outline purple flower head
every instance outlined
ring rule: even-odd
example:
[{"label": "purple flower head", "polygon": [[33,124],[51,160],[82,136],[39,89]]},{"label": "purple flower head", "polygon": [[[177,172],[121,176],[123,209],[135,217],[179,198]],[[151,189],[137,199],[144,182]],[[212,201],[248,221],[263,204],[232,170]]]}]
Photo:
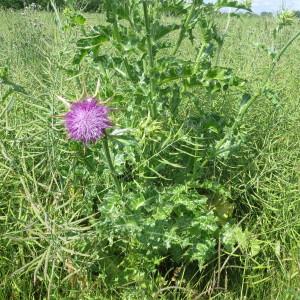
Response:
[{"label": "purple flower head", "polygon": [[99,104],[96,98],[88,97],[72,104],[69,112],[65,114],[64,118],[65,122],[65,126],[67,130],[69,137],[74,140],[81,141],[84,143],[94,142],[103,136],[105,129],[111,127],[111,122],[108,116],[109,108],[103,105]]}]

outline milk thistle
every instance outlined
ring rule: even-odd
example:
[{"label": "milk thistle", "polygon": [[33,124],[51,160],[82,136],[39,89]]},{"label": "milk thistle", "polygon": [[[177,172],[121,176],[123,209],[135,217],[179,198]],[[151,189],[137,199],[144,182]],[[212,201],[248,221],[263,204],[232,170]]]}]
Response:
[{"label": "milk thistle", "polygon": [[100,104],[96,98],[92,97],[88,97],[76,102],[75,102],[70,105],[70,109],[64,116],[64,123],[70,139],[82,142],[86,144],[93,142],[95,142],[101,138],[103,138],[103,144],[104,152],[113,180],[118,191],[122,196],[122,189],[113,165],[108,144],[108,138],[106,134],[106,129],[112,127],[112,124],[110,120],[108,115],[110,108],[104,105]]},{"label": "milk thistle", "polygon": [[69,137],[74,140],[80,141],[86,144],[90,142],[94,142],[101,138],[105,134],[105,130],[111,126],[111,122],[108,117],[109,107],[99,104],[96,98],[88,97],[80,101],[73,103],[70,108],[70,111],[64,115],[65,124]]}]

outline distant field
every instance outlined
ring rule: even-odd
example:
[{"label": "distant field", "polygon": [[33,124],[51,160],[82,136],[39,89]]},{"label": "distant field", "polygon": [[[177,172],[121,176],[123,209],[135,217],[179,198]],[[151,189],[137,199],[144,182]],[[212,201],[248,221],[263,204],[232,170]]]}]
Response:
[{"label": "distant field", "polygon": [[[19,92],[8,95],[10,87],[0,84],[0,270],[0,299],[147,299],[155,299],[154,294],[144,294],[145,290],[156,291],[161,283],[155,281],[134,286],[115,282],[113,291],[102,282],[119,272],[112,263],[102,270],[93,270],[93,262],[101,259],[101,251],[94,251],[93,232],[81,230],[79,226],[97,226],[91,221],[84,221],[85,217],[92,215],[94,207],[84,206],[91,195],[99,192],[90,181],[97,182],[97,178],[89,175],[82,169],[78,169],[78,180],[72,168],[83,164],[78,156],[83,155],[83,150],[75,145],[68,146],[65,134],[57,119],[50,116],[61,114],[65,109],[57,95],[72,99],[79,99],[83,90],[92,91],[96,88],[97,74],[88,64],[80,70],[81,75],[76,76],[69,71],[74,54],[75,42],[81,34],[79,30],[71,29],[64,32],[54,14],[41,12],[10,12],[0,11],[0,67],[8,66],[10,81],[18,85]],[[230,159],[223,183],[233,196],[235,204],[235,219],[257,242],[258,251],[256,255],[251,256],[239,251],[233,254],[222,275],[222,288],[211,297],[196,298],[192,286],[185,288],[191,290],[184,298],[176,293],[159,299],[300,299],[300,65],[300,40],[298,39],[288,50],[274,71],[265,97],[261,97],[246,117],[245,126],[249,132],[243,150],[243,158],[238,153]],[[271,17],[243,16],[238,19],[233,17],[229,22],[226,41],[215,63],[235,70],[238,76],[247,80],[249,91],[256,92],[270,67],[270,59],[258,45],[263,43],[272,46],[272,32],[276,21]],[[206,110],[234,116],[239,98],[233,93],[203,99],[203,106]],[[277,42],[283,46],[300,28],[300,21],[285,29]],[[136,120],[122,122],[122,109],[127,106],[122,102],[116,124],[129,127],[140,123]],[[180,49],[178,55],[186,58],[191,56],[189,41],[185,42]],[[104,21],[103,15],[86,14],[89,25]],[[110,189],[108,172],[100,174],[104,190]],[[222,16],[218,22],[221,31],[225,30],[228,19]],[[222,164],[215,164],[214,168],[218,178]],[[82,238],[82,245],[73,250],[72,245]],[[84,188],[76,190],[71,186],[73,181]],[[182,107],[182,114],[189,109],[189,103]],[[102,158],[97,157],[97,166],[103,164]],[[49,241],[58,238],[54,244]],[[118,105],[117,97],[113,104]]]}]

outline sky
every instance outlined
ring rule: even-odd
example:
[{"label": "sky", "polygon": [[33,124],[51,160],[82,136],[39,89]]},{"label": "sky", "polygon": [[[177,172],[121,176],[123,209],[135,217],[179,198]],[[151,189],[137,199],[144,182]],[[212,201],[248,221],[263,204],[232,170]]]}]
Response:
[{"label": "sky", "polygon": [[[252,10],[256,13],[260,13],[263,11],[274,12],[272,13],[277,12],[281,10],[284,8],[290,10],[300,10],[300,0],[252,0]],[[207,2],[215,2],[212,0],[207,0]]]},{"label": "sky", "polygon": [[252,8],[254,12],[259,13],[263,11],[267,11],[276,12],[282,9],[282,8],[290,10],[300,10],[300,0],[253,0],[252,3]]}]

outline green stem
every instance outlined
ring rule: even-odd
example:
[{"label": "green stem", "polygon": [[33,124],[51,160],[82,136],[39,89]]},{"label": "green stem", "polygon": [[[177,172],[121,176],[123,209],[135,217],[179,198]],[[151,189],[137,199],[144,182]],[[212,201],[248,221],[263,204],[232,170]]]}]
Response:
[{"label": "green stem", "polygon": [[147,0],[144,0],[143,3],[144,18],[145,22],[146,32],[147,43],[149,58],[149,62],[151,67],[155,66],[154,65],[154,61],[152,47],[151,35],[150,28],[150,23],[148,11],[148,7],[146,1]]},{"label": "green stem", "polygon": [[201,57],[203,54],[204,50],[205,50],[207,45],[205,44],[203,44],[199,49],[196,59],[195,64],[193,69],[193,73],[194,75],[197,71],[200,63]]},{"label": "green stem", "polygon": [[[215,65],[218,65],[219,63],[221,53],[224,43],[224,41],[222,41],[222,43],[218,45],[217,53],[216,56]],[[228,13],[227,21],[225,29],[223,33],[222,32],[223,40],[224,38],[227,34],[230,26],[231,18],[231,14],[232,13]],[[229,11],[231,12],[231,10]]]},{"label": "green stem", "polygon": [[150,22],[148,10],[147,0],[143,0],[143,8],[145,25],[146,29],[147,49],[149,59],[149,63],[150,71],[149,69],[150,85],[151,105],[151,113],[153,118],[157,118],[157,109],[154,97],[156,92],[155,79],[153,75],[151,74],[154,68],[154,59],[152,43],[151,35]]},{"label": "green stem", "polygon": [[185,33],[187,29],[187,27],[191,20],[193,16],[196,6],[196,5],[194,0],[190,11],[183,24],[182,24],[178,39],[176,43],[175,50],[174,48],[173,55],[175,55],[176,54],[183,40]]},{"label": "green stem", "polygon": [[110,170],[112,178],[113,178],[114,182],[119,194],[122,196],[122,190],[121,185],[117,177],[115,169],[113,165],[110,153],[108,142],[108,138],[106,134],[105,135],[103,139],[103,143],[104,153]]},{"label": "green stem", "polygon": [[[117,41],[117,42],[121,44],[122,42],[120,31],[117,18],[115,14],[113,17],[113,30],[115,37]],[[131,74],[129,65],[127,55],[126,57],[126,53],[125,56],[124,53],[121,53],[124,57],[124,63],[127,74],[127,76],[131,79],[129,80],[133,80],[133,78]]]},{"label": "green stem", "polygon": [[281,50],[276,57],[274,65],[275,64],[276,66],[276,64],[280,59],[282,56],[293,42],[300,36],[300,31],[294,35]]}]

